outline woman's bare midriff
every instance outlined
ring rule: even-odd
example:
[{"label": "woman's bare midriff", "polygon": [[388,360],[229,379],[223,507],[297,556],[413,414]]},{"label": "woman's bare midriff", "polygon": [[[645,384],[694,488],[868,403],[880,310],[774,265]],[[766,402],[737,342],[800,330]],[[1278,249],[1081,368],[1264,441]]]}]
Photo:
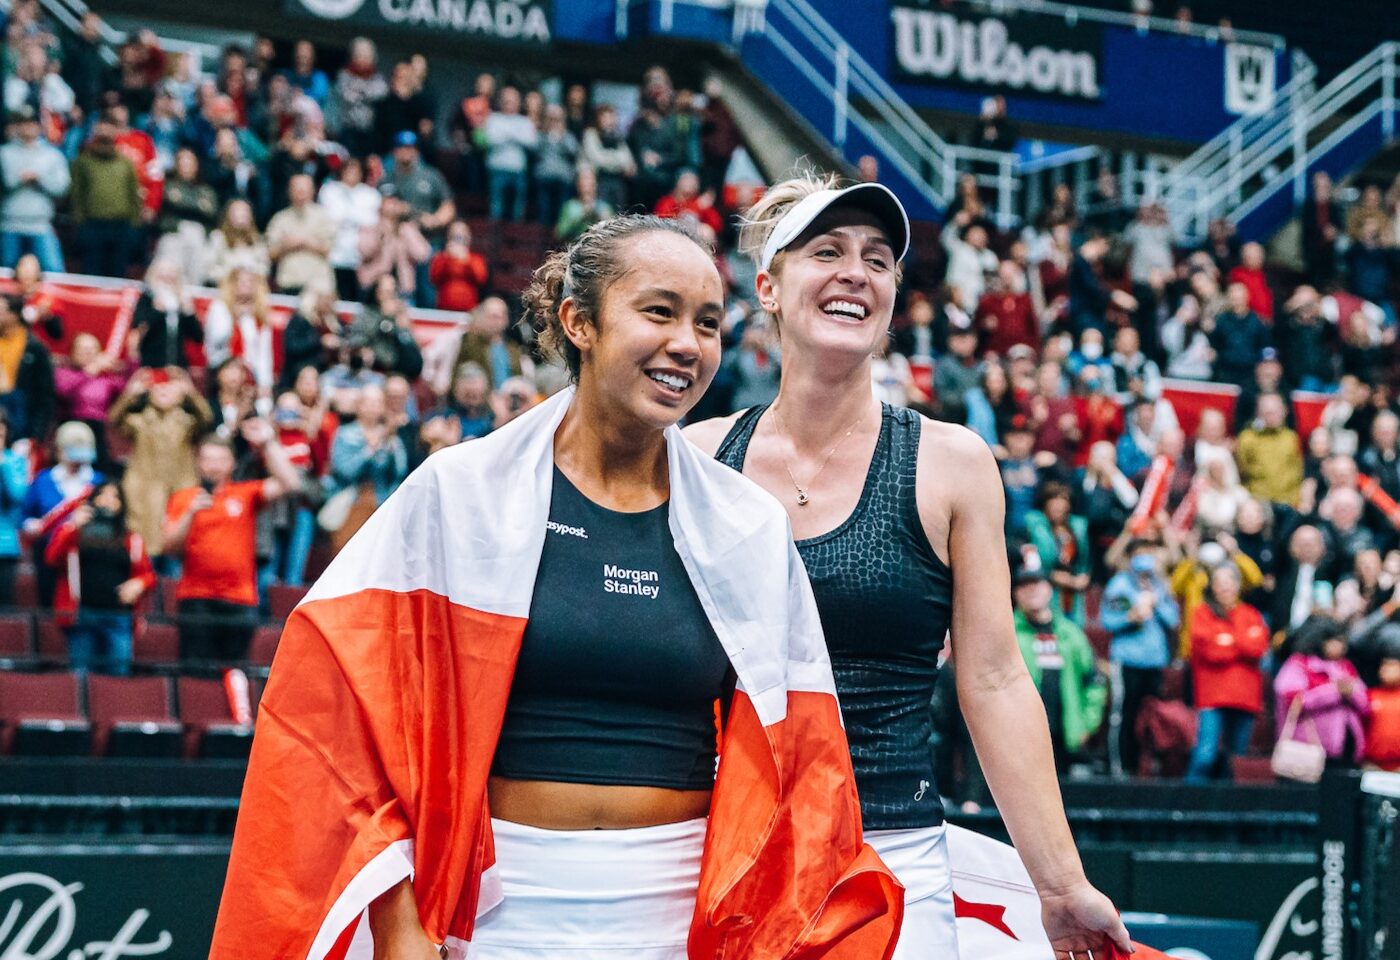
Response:
[{"label": "woman's bare midriff", "polygon": [[684,790],[639,786],[610,786],[558,782],[514,780],[494,776],[489,779],[488,794],[491,817],[545,829],[563,830],[628,829],[680,822],[707,816],[710,808],[711,790]]}]

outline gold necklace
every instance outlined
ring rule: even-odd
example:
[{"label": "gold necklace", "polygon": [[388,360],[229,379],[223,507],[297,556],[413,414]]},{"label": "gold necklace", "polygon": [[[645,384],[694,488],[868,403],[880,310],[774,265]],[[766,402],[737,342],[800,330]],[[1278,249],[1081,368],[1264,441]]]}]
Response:
[{"label": "gold necklace", "polygon": [[[797,482],[786,457],[783,458],[785,469],[797,493],[796,501],[799,507],[805,506],[811,501],[807,492],[815,482],[836,451],[852,433],[864,414],[863,409],[857,415],[845,432],[828,451],[815,472],[808,481],[805,487]],[[781,421],[781,416],[775,412],[775,419],[779,419],[779,426],[788,437],[790,445],[792,442],[792,434]]]}]

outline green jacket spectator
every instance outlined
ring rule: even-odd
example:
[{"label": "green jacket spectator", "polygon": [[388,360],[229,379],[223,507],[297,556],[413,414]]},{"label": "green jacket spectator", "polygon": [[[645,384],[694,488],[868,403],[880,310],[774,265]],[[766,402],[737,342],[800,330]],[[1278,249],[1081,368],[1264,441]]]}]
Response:
[{"label": "green jacket spectator", "polygon": [[[1058,700],[1060,707],[1060,720],[1064,746],[1070,751],[1077,751],[1102,726],[1107,702],[1107,687],[1098,670],[1093,650],[1083,630],[1059,613],[1051,609],[1049,624],[1037,627],[1018,605],[1014,618],[1016,638],[1032,679],[1040,691],[1047,672],[1047,657],[1058,657],[1063,665],[1052,671],[1058,675]],[[1045,638],[1052,638],[1054,650],[1050,651]]]}]

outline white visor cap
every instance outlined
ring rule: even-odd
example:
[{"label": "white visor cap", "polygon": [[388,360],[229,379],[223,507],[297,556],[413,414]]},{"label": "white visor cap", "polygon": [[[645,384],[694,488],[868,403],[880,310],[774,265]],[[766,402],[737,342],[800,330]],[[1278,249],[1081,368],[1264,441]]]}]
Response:
[{"label": "white visor cap", "polygon": [[873,215],[886,229],[897,262],[902,261],[908,251],[910,230],[908,218],[903,206],[892,191],[879,183],[861,183],[842,189],[827,189],[811,194],[792,206],[778,221],[762,250],[760,269],[767,271],[776,255],[802,235],[818,217],[834,206],[847,206],[865,210]]}]

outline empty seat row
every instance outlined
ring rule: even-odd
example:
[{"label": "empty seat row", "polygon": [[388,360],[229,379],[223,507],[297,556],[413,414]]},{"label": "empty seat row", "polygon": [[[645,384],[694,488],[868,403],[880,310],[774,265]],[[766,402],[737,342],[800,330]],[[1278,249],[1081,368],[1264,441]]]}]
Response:
[{"label": "empty seat row", "polygon": [[[67,639],[58,623],[49,615],[17,612],[0,615],[0,666],[19,667],[37,664],[64,665],[68,663]],[[179,631],[176,623],[151,620],[140,620],[133,631],[133,664],[155,667],[177,664],[180,660]],[[270,667],[283,628],[279,625],[263,625],[255,629],[248,656],[248,663],[257,667]]]},{"label": "empty seat row", "polygon": [[[224,680],[189,677],[133,677],[83,676],[73,672],[27,673],[0,670],[0,754],[234,758],[246,757],[251,740],[252,725],[238,722],[234,705],[243,702],[236,686],[232,697]],[[247,704],[255,714],[262,687],[256,679],[247,686]]]}]

